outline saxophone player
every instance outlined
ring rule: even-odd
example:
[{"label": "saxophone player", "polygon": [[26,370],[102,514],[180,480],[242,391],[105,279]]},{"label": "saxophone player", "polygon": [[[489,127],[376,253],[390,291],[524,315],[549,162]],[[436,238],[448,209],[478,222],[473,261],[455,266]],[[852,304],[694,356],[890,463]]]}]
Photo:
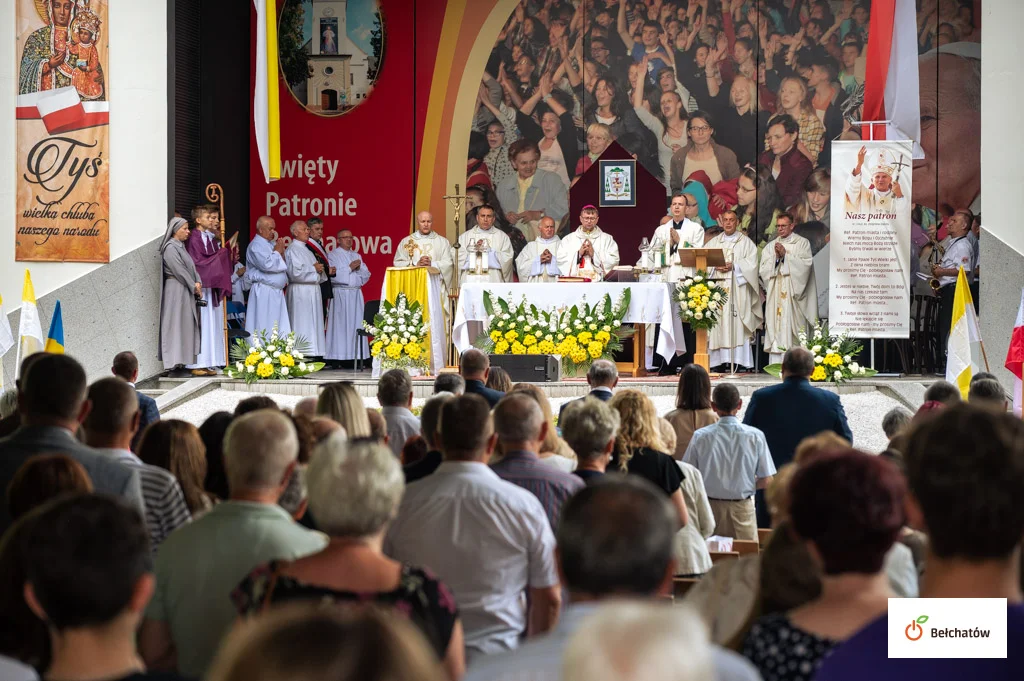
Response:
[{"label": "saxophone player", "polygon": [[969,209],[958,209],[947,221],[950,239],[940,262],[931,266],[932,277],[938,280],[939,311],[938,332],[940,352],[944,351],[950,330],[955,289],[959,269],[962,267],[970,281],[974,267],[974,251],[973,246],[967,236],[973,221],[973,215]]}]

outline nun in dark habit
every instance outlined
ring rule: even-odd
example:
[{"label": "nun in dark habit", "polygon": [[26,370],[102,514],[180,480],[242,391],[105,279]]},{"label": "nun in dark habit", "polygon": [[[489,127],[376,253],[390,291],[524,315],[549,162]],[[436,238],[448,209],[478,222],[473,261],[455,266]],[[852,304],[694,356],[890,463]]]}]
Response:
[{"label": "nun in dark habit", "polygon": [[202,296],[202,283],[193,261],[184,246],[189,234],[188,221],[176,216],[169,223],[159,249],[162,255],[163,285],[161,295],[159,348],[158,359],[162,360],[165,369],[172,369],[195,363],[201,347],[200,323],[196,305],[197,297]]}]

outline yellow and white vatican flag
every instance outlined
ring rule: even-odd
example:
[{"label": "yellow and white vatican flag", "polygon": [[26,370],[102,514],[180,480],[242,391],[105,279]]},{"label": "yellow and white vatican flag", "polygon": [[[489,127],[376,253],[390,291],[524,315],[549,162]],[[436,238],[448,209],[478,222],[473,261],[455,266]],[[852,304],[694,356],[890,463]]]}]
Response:
[{"label": "yellow and white vatican flag", "polygon": [[37,303],[29,270],[26,268],[23,289],[19,333],[18,353],[16,366],[20,368],[21,360],[30,355],[43,350],[44,343]]},{"label": "yellow and white vatican flag", "polygon": [[[0,359],[13,347],[15,343],[12,330],[7,315],[3,310],[2,299],[0,295]],[[3,373],[0,370],[0,391],[4,390]]]},{"label": "yellow and white vatican flag", "polygon": [[256,139],[262,168],[267,182],[280,179],[280,136],[277,19],[277,0],[253,0],[257,14],[255,91],[253,111]]},{"label": "yellow and white vatican flag", "polygon": [[951,328],[948,339],[947,350],[946,380],[959,387],[962,397],[966,401],[968,397],[970,382],[977,366],[972,357],[975,346],[980,344],[982,340],[979,326],[967,278],[961,266],[958,275],[954,297]]}]

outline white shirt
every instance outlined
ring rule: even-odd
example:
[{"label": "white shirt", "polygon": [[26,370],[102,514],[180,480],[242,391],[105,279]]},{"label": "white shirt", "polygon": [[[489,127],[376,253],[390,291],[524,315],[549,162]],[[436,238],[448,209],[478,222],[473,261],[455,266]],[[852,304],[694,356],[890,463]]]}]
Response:
[{"label": "white shirt", "polygon": [[[966,237],[951,238],[939,267],[958,269],[962,266],[969,281],[970,281],[974,263],[973,262],[974,250],[970,240]],[[957,283],[958,274],[943,276],[939,278],[940,285],[944,286]]]},{"label": "white shirt", "polygon": [[724,416],[716,423],[695,431],[682,460],[696,467],[704,477],[704,483],[708,498],[722,500],[741,500],[754,496],[757,479],[772,476],[776,471],[764,434],[757,428],[743,424],[735,416]]},{"label": "white shirt", "polygon": [[489,654],[515,648],[527,625],[526,588],[551,588],[559,583],[554,557],[555,541],[547,516],[539,500],[529,491],[503,480],[485,464],[466,462],[443,462],[432,475],[408,485],[396,518],[389,529],[384,546],[386,554],[404,563],[429,567],[451,588],[459,605],[465,636],[465,645],[474,654]]}]

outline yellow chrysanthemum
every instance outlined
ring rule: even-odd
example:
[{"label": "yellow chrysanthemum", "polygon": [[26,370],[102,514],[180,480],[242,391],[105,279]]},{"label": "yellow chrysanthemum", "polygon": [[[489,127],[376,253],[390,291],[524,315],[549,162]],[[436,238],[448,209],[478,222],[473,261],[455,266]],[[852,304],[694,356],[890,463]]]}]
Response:
[{"label": "yellow chrysanthemum", "polygon": [[283,367],[295,367],[295,360],[291,354],[282,354],[279,358],[280,365]]},{"label": "yellow chrysanthemum", "polygon": [[577,336],[577,340],[579,344],[584,345],[590,343],[593,339],[593,334],[588,331],[584,331]]},{"label": "yellow chrysanthemum", "polygon": [[528,347],[526,354],[531,355],[537,355],[541,354],[540,350],[538,345],[534,344]]},{"label": "yellow chrysanthemum", "polygon": [[401,343],[392,343],[387,346],[385,351],[387,356],[392,359],[397,359],[401,356],[402,348]]},{"label": "yellow chrysanthemum", "polygon": [[246,356],[245,364],[249,366],[254,366],[260,363],[260,355],[257,353],[253,353]]},{"label": "yellow chrysanthemum", "polygon": [[518,333],[513,330],[505,333],[504,338],[510,343],[514,341],[518,338]]},{"label": "yellow chrysanthemum", "polygon": [[509,343],[503,340],[496,343],[495,348],[495,354],[506,354],[509,349]]},{"label": "yellow chrysanthemum", "polygon": [[578,343],[577,336],[570,335],[565,338],[564,342],[567,348],[572,349],[576,347]]},{"label": "yellow chrysanthemum", "polygon": [[383,347],[383,341],[376,341],[371,348],[371,355],[375,357],[379,355]]},{"label": "yellow chrysanthemum", "polygon": [[811,375],[811,381],[822,381],[826,379],[827,373],[823,366],[817,365]]},{"label": "yellow chrysanthemum", "polygon": [[610,334],[605,331],[599,331],[595,336],[595,340],[596,340],[606,345],[610,339]]},{"label": "yellow chrysanthemum", "polygon": [[511,351],[513,355],[521,355],[526,353],[526,347],[522,344],[517,341],[513,343]]},{"label": "yellow chrysanthemum", "polygon": [[570,353],[570,359],[576,363],[580,363],[584,361],[587,357],[587,351],[581,347],[577,347],[572,349]]},{"label": "yellow chrysanthemum", "polygon": [[405,353],[411,358],[415,360],[421,356],[422,350],[421,346],[417,343],[409,343],[404,346]]},{"label": "yellow chrysanthemum", "polygon": [[604,347],[602,343],[594,341],[590,343],[587,347],[587,351],[592,359],[598,359],[602,356]]},{"label": "yellow chrysanthemum", "polygon": [[527,347],[534,346],[537,342],[535,335],[527,334],[523,340],[523,344]]},{"label": "yellow chrysanthemum", "polygon": [[274,374],[274,369],[272,365],[263,363],[261,363],[256,366],[256,372],[257,376],[261,378],[265,378],[269,377]]},{"label": "yellow chrysanthemum", "polygon": [[552,354],[556,351],[556,347],[554,343],[548,340],[545,340],[540,342],[537,346],[541,354]]},{"label": "yellow chrysanthemum", "polygon": [[489,335],[492,342],[496,343],[500,341],[502,337],[501,332],[497,330],[493,330]]}]

